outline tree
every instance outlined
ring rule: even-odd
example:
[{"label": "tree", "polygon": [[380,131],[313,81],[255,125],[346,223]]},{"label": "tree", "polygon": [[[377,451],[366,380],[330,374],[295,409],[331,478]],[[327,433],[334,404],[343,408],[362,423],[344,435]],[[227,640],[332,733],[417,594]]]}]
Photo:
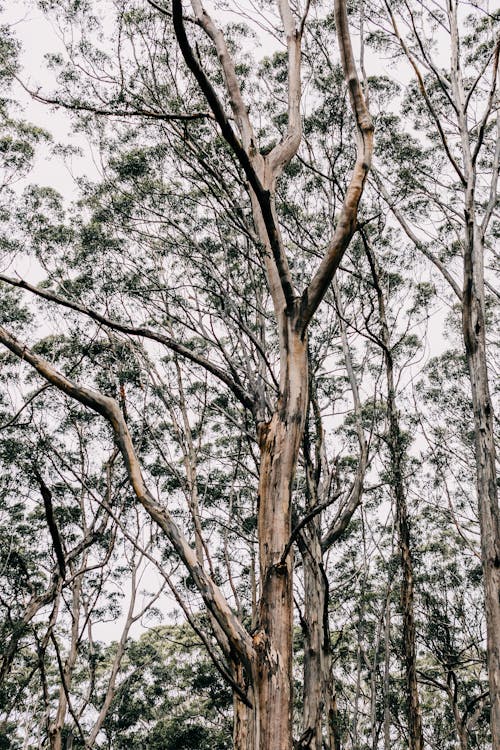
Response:
[{"label": "tree", "polygon": [[[288,109],[286,130],[281,140],[265,155],[260,152],[226,39],[199,2],[193,5],[194,19],[215,46],[237,131],[233,128],[222,103],[187,36],[181,3],[175,0],[172,7],[173,31],[185,62],[203,94],[222,135],[248,183],[253,222],[261,250],[279,343],[278,390],[276,403],[269,408],[259,389],[249,395],[232,376],[218,369],[215,373],[229,385],[255,419],[260,455],[258,501],[258,530],[261,591],[257,623],[252,637],[233,613],[225,597],[170,515],[161,507],[147,486],[126,420],[116,401],[94,389],[77,384],[2,328],[1,341],[12,353],[23,358],[52,385],[108,420],[126,465],[129,480],[139,501],[166,535],[187,568],[212,618],[215,635],[230,665],[235,685],[235,746],[292,748],[292,623],[293,619],[292,556],[289,541],[292,531],[291,494],[307,408],[308,386],[307,330],[355,230],[358,205],[371,160],[373,129],[355,67],[345,4],[338,1],[335,6],[337,37],[357,128],[358,153],[340,215],[324,257],[302,294],[297,295],[280,230],[276,206],[276,181],[299,148],[301,137],[301,39],[306,16],[296,19],[286,1],[278,5],[287,43]],[[102,316],[47,292],[45,296],[77,309],[111,328],[155,339],[182,354],[182,347],[161,334],[112,323]]]},{"label": "tree", "polygon": [[[204,704],[201,719],[169,723],[162,714],[193,706],[187,681],[174,682],[180,664],[191,664],[184,634],[171,627],[137,638],[132,624],[158,605],[179,607],[211,662],[204,675],[217,675],[231,688],[234,748],[386,748],[488,741],[477,574],[426,544],[424,525],[429,518],[452,545],[464,535],[474,550],[473,530],[457,524],[461,494],[441,458],[459,462],[468,449],[464,434],[456,455],[434,443],[442,413],[435,414],[429,383],[416,373],[432,305],[448,301],[448,292],[429,283],[429,267],[438,267],[455,295],[452,237],[463,230],[454,203],[464,191],[451,175],[462,169],[444,124],[457,113],[439,85],[400,90],[387,76],[367,76],[365,56],[379,45],[433,69],[427,41],[412,23],[422,6],[374,7],[374,25],[360,8],[291,7],[286,0],[253,19],[283,44],[259,62],[249,50],[256,38],[244,23],[218,25],[197,0],[187,6],[116,0],[104,15],[94,3],[42,3],[66,40],[66,54],[48,56],[59,77],[55,94],[21,84],[37,100],[66,109],[100,155],[99,176],[80,179],[78,198],[72,206],[50,188],[31,185],[10,194],[6,255],[30,258],[41,284],[11,270],[0,277],[9,292],[3,323],[5,465],[16,469],[5,485],[5,536],[12,525],[20,544],[19,565],[4,572],[9,588],[3,611],[6,680],[21,678],[23,695],[38,693],[43,711],[29,710],[23,726],[26,746],[44,736],[55,746],[117,747],[129,743],[227,746],[228,697]],[[497,53],[490,26],[478,22],[473,57],[479,76],[468,93],[487,110],[481,144],[485,170],[495,175],[492,87],[485,92],[484,78]],[[95,640],[100,619],[121,610],[126,618],[111,650]],[[427,216],[439,216],[442,256],[422,238]],[[154,640],[163,632],[180,637],[179,660]],[[492,733],[495,742],[494,652],[489,629]],[[368,178],[374,139],[367,95],[379,135],[376,173]],[[439,157],[449,201],[443,204],[431,166]],[[37,533],[50,542],[48,554],[31,553]],[[9,619],[25,620],[32,596],[38,606],[19,632]],[[398,32],[399,12],[409,22],[410,42]],[[493,218],[495,205],[484,210],[482,186],[473,205]],[[32,508],[37,528],[24,531],[26,506]],[[142,591],[138,582],[146,568],[155,584]],[[16,488],[27,486],[24,507],[16,503]],[[436,596],[430,589],[439,576],[448,583]],[[122,603],[112,590],[130,580]],[[20,85],[13,63],[5,62],[10,79]],[[443,515],[438,493],[443,493],[451,515]],[[428,517],[423,497],[438,506]],[[158,688],[168,670],[174,684]],[[403,119],[391,113],[402,101]],[[452,581],[468,590],[459,598]]]},{"label": "tree", "polygon": [[[444,260],[415,234],[399,205],[394,213],[409,237],[431,260],[443,274],[460,301],[464,344],[470,377],[474,418],[476,465],[476,488],[480,511],[483,571],[488,632],[488,662],[492,708],[491,724],[494,745],[500,743],[500,589],[499,566],[500,534],[494,429],[494,410],[490,392],[486,339],[487,318],[486,309],[485,255],[488,249],[487,232],[496,206],[500,151],[497,93],[500,41],[497,28],[498,16],[487,14],[481,18],[471,15],[464,19],[458,2],[450,2],[437,12],[424,4],[418,11],[407,8],[403,18],[409,29],[408,38],[400,31],[396,14],[386,5],[394,39],[409,63],[415,78],[413,90],[417,98],[409,108],[422,118],[422,128],[433,143],[430,152],[444,167],[441,185],[450,201],[443,200],[444,195],[435,196],[427,184],[423,189],[427,205],[443,226],[441,242],[449,244]],[[438,22],[449,40],[450,59],[447,68],[436,62],[426,31]],[[457,255],[462,257],[462,284],[457,284],[446,261]],[[387,188],[380,184],[380,189],[390,206],[395,206]],[[417,183],[426,182],[417,177]]]}]

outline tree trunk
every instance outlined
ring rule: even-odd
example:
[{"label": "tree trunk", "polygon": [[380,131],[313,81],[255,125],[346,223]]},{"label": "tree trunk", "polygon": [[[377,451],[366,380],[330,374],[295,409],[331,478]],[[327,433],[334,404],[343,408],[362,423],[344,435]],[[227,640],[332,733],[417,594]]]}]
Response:
[{"label": "tree trunk", "polygon": [[384,670],[383,693],[384,717],[383,721],[384,725],[384,750],[390,750],[391,746],[391,724],[390,701],[390,633],[391,621],[390,598],[390,593],[388,594],[385,617],[384,638]]},{"label": "tree trunk", "polygon": [[324,664],[324,641],[327,636],[324,632],[325,584],[322,578],[320,568],[322,553],[318,529],[318,521],[317,517],[311,521],[308,533],[304,533],[303,569],[304,573],[304,597],[305,605],[302,625],[304,637],[304,674],[303,697],[303,728],[298,747],[302,750],[322,750],[322,728],[325,705],[324,684],[325,669]]},{"label": "tree trunk", "polygon": [[[60,671],[61,685],[59,689],[57,713],[54,720],[49,727],[48,737],[51,750],[62,750],[62,733],[68,709],[68,696],[71,685],[73,673],[78,654],[78,646],[80,618],[80,609],[82,586],[82,571],[86,567],[86,554],[80,569],[76,575],[73,587],[71,610],[71,637],[69,653],[63,665],[60,665]],[[51,635],[55,648],[57,646],[54,634]]]},{"label": "tree trunk", "polygon": [[252,686],[245,683],[248,678],[241,664],[237,663],[233,665],[233,675],[236,683],[240,686],[242,691],[246,696],[249,702],[246,704],[235,691],[233,694],[233,744],[234,750],[257,750],[257,745],[259,714]]},{"label": "tree trunk", "polygon": [[487,660],[491,709],[492,750],[500,750],[500,518],[498,504],[494,434],[494,414],[489,389],[487,367],[484,306],[483,249],[474,223],[466,213],[467,225],[467,246],[464,255],[464,287],[462,312],[463,332],[471,384],[475,431],[476,479],[481,537],[481,545],[487,633]]},{"label": "tree trunk", "polygon": [[[331,645],[328,618],[328,584],[322,563],[321,533],[319,515],[309,523],[300,547],[302,552],[304,576],[304,594],[305,606],[302,624],[304,636],[304,669],[302,734],[297,746],[300,750],[339,750],[337,706],[331,666]],[[323,726],[326,730],[323,737]]]},{"label": "tree trunk", "polygon": [[396,494],[400,496],[396,500],[396,519],[397,523],[399,548],[402,570],[401,595],[401,604],[403,615],[403,648],[406,680],[410,750],[423,750],[422,722],[416,670],[415,622],[414,615],[414,587],[413,568],[410,547],[410,539],[408,519],[406,497],[400,494],[400,488],[396,487]]},{"label": "tree trunk", "polygon": [[259,625],[253,639],[256,652],[256,660],[253,687],[255,698],[254,710],[258,713],[255,749],[292,750],[292,634],[293,626],[292,551],[283,556],[291,534],[291,496],[299,448],[303,433],[308,394],[307,340],[297,332],[298,316],[290,314],[282,317],[280,393],[276,410],[270,421],[259,425],[259,440],[261,455],[259,486],[258,526],[261,586],[259,609]]},{"label": "tree trunk", "polygon": [[383,351],[387,385],[387,411],[389,422],[388,443],[391,467],[391,482],[396,504],[396,525],[402,574],[401,587],[401,608],[403,616],[403,657],[405,669],[407,710],[409,738],[409,750],[423,750],[423,739],[422,720],[416,671],[416,656],[414,602],[414,581],[404,470],[406,459],[406,449],[401,431],[396,396],[393,359],[383,291],[381,287],[377,261],[366,235],[363,232],[362,236],[377,295],[380,324],[380,343]]}]

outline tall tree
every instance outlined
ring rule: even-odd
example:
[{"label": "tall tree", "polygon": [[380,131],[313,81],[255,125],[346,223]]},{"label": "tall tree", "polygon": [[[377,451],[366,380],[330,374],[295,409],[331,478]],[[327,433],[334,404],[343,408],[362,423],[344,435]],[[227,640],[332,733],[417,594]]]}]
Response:
[{"label": "tall tree", "polygon": [[52,300],[81,312],[113,330],[149,337],[202,365],[228,385],[254,418],[259,450],[258,531],[260,595],[257,619],[251,636],[234,612],[197,552],[193,550],[177,524],[150,491],[125,417],[117,401],[94,388],[79,385],[2,327],[0,334],[2,344],[29,364],[52,385],[108,420],[126,465],[129,481],[140,503],[165,534],[187,568],[208,609],[219,645],[230,665],[235,687],[235,748],[292,748],[292,706],[293,554],[289,542],[292,532],[292,491],[308,402],[307,330],[333,278],[356,227],[358,205],[370,165],[373,143],[373,127],[358,78],[350,37],[346,6],[344,2],[335,2],[335,21],[339,50],[356,126],[357,156],[339,216],[322,259],[302,293],[297,293],[281,231],[276,199],[278,179],[297,152],[302,139],[301,108],[301,43],[307,12],[297,18],[286,0],[277,3],[287,49],[287,123],[282,137],[265,155],[259,148],[234,61],[225,36],[198,0],[192,3],[192,20],[205,33],[218,57],[224,95],[229,102],[233,125],[222,100],[187,35],[181,0],[173,0],[171,13],[155,5],[156,11],[172,18],[174,34],[186,65],[202,93],[207,105],[247,185],[254,230],[263,262],[278,340],[277,389],[273,402],[264,401],[259,390],[248,394],[235,375],[212,365],[162,333],[125,325],[52,293],[37,292]]},{"label": "tall tree", "polygon": [[[418,10],[408,6],[401,9],[401,16],[386,3],[386,11],[395,43],[399,46],[415,77],[413,89],[418,98],[410,108],[418,108],[426,135],[434,141],[433,157],[438,159],[445,170],[439,182],[448,199],[436,194],[431,184],[423,187],[430,208],[448,229],[445,236],[451,245],[458,238],[462,267],[461,283],[455,282],[452,270],[418,233],[412,230],[411,223],[398,206],[392,209],[407,234],[444,275],[460,302],[463,338],[471,386],[476,452],[476,482],[481,528],[482,554],[488,641],[488,662],[491,704],[491,724],[494,746],[500,745],[500,566],[500,530],[493,406],[488,372],[485,256],[489,248],[487,234],[496,207],[500,157],[500,135],[498,113],[498,73],[500,49],[497,14],[463,16],[460,2],[450,0],[437,8],[424,3]],[[446,37],[450,56],[445,68],[436,58],[429,37],[430,30],[437,22]],[[395,204],[386,187],[379,183],[382,193],[392,208]],[[407,34],[400,28],[402,21],[408,29]],[[426,181],[417,176],[416,182],[424,185]]]}]

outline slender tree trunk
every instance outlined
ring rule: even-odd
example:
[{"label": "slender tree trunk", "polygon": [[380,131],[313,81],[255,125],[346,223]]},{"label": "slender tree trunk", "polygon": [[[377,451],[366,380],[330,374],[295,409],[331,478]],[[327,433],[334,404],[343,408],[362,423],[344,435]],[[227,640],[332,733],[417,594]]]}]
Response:
[{"label": "slender tree trunk", "polygon": [[381,330],[380,334],[386,372],[387,388],[387,410],[389,422],[388,445],[390,454],[392,487],[396,504],[396,525],[402,574],[401,587],[401,608],[403,616],[403,657],[405,669],[407,710],[409,737],[409,750],[423,750],[423,736],[421,711],[416,670],[416,642],[414,607],[414,579],[404,471],[406,460],[406,450],[400,426],[396,397],[394,373],[394,365],[384,299],[376,260],[366,235],[362,235],[377,294]]},{"label": "slender tree trunk", "polygon": [[492,750],[499,750],[500,746],[500,520],[497,490],[496,461],[494,437],[494,414],[489,390],[486,349],[484,303],[483,250],[476,226],[466,210],[467,234],[467,245],[464,257],[464,286],[462,314],[463,332],[471,384],[475,431],[476,479],[481,537],[481,546],[487,634],[487,660],[491,709]]},{"label": "slender tree trunk", "polygon": [[[481,537],[481,548],[487,634],[487,660],[491,709],[490,718],[493,750],[500,750],[500,529],[494,436],[494,413],[489,390],[486,348],[484,282],[484,237],[489,221],[484,215],[482,226],[478,227],[476,185],[481,143],[472,144],[461,65],[458,13],[458,3],[448,0],[448,13],[451,35],[451,81],[457,114],[463,156],[464,182],[464,218],[465,224],[463,293],[462,298],[462,323],[465,348],[470,377],[475,431],[476,479]],[[495,202],[497,183],[495,178],[489,198]],[[499,69],[493,68],[494,80]],[[490,99],[490,113],[494,99]]]},{"label": "slender tree trunk", "polygon": [[385,616],[384,639],[384,671],[383,692],[384,714],[384,750],[390,750],[391,746],[391,723],[390,700],[390,630],[391,622],[390,599],[390,593],[387,599],[387,603]]},{"label": "slender tree trunk", "polygon": [[[403,489],[401,470],[398,459],[396,457],[395,472],[396,520],[398,531],[398,541],[402,570],[401,593],[401,604],[403,615],[403,649],[406,678],[410,750],[423,750],[423,743],[422,722],[416,670],[415,620],[414,615],[414,585],[413,568],[410,545],[410,537],[406,499]],[[400,451],[400,441],[394,452],[395,458]]]},{"label": "slender tree trunk", "polygon": [[80,615],[80,607],[82,587],[83,582],[82,575],[86,562],[86,557],[85,557],[80,570],[75,577],[73,588],[73,592],[71,610],[71,637],[69,653],[65,661],[60,675],[62,683],[59,690],[58,705],[55,719],[49,727],[49,741],[51,750],[62,750],[62,732],[68,708],[68,699],[67,695],[71,687],[74,666],[75,666],[78,654],[78,646]]},{"label": "slender tree trunk", "polygon": [[457,700],[457,695],[456,690],[449,689],[448,696],[449,696],[450,706],[453,713],[458,741],[458,746],[459,750],[468,750],[468,736],[466,724],[462,719]]},{"label": "slender tree trunk", "polygon": [[317,516],[309,525],[308,533],[304,535],[303,569],[304,573],[304,597],[305,605],[303,619],[304,647],[303,723],[303,728],[298,747],[302,750],[322,750],[322,729],[325,706],[324,683],[324,640],[326,635],[324,631],[325,585],[322,579],[320,567],[322,555]]},{"label": "slender tree trunk", "polygon": [[389,603],[389,593],[391,584],[389,579],[388,592],[384,599],[380,618],[377,627],[373,649],[373,658],[371,670],[371,723],[372,750],[377,750],[378,742],[378,738],[380,731],[380,726],[377,721],[377,671],[381,637],[386,617],[386,609]]},{"label": "slender tree trunk", "polygon": [[331,653],[328,653],[328,672],[324,677],[324,683],[326,686],[326,704],[327,732],[328,742],[327,746],[328,750],[341,750],[341,731],[339,723],[339,719],[336,696],[336,691],[333,677],[331,657]]},{"label": "slender tree trunk", "polygon": [[297,746],[301,750],[339,750],[338,719],[335,690],[333,682],[331,659],[331,644],[328,617],[328,582],[322,565],[321,533],[319,515],[308,524],[301,547],[303,560],[305,609],[303,617],[304,649],[303,723],[301,736]]},{"label": "slender tree trunk", "polygon": [[367,574],[368,572],[367,565],[366,542],[364,516],[362,515],[363,566],[364,570],[361,585],[357,632],[356,667],[356,689],[354,703],[352,726],[352,742],[353,750],[360,750],[359,733],[358,735],[362,680],[362,666],[363,644],[365,625],[365,613]]}]

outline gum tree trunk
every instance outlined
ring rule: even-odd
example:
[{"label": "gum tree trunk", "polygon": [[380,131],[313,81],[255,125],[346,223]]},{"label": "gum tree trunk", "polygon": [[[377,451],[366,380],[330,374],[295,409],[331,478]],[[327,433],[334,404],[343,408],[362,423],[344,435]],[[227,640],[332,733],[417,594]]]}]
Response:
[{"label": "gum tree trunk", "polygon": [[278,405],[270,421],[259,425],[259,440],[261,456],[259,488],[258,523],[261,587],[258,629],[253,638],[256,655],[254,680],[255,710],[258,714],[256,748],[272,748],[276,750],[292,750],[292,684],[292,632],[293,628],[292,553],[283,555],[291,536],[291,498],[297,460],[304,427],[308,389],[307,339],[297,331],[297,315],[284,315],[282,323],[282,368]]},{"label": "gum tree trunk", "polygon": [[490,717],[493,749],[500,749],[500,519],[498,503],[494,433],[494,414],[489,389],[487,365],[484,311],[484,287],[482,262],[483,250],[477,229],[466,211],[468,242],[464,257],[464,286],[462,314],[463,334],[470,377],[475,431],[476,479],[481,537],[481,549],[487,633],[487,660],[491,709]]},{"label": "gum tree trunk", "polygon": [[303,711],[303,729],[298,745],[299,750],[323,750],[325,743],[323,736],[323,725],[326,724],[326,747],[330,750],[336,750],[336,712],[332,713],[331,697],[332,681],[330,658],[330,641],[328,623],[328,589],[322,563],[322,554],[319,521],[317,516],[310,524],[304,543],[303,561],[305,606],[302,625],[304,636],[304,678]]}]

